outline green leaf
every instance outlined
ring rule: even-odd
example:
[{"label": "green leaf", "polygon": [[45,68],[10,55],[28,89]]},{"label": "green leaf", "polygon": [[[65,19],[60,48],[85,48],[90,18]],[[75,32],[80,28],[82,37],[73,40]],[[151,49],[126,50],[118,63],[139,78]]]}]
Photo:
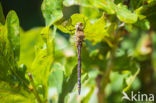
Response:
[{"label": "green leaf", "polygon": [[122,21],[126,23],[135,23],[136,22],[138,17],[137,17],[136,13],[132,13],[130,10],[129,11],[127,7],[121,4],[117,5],[116,11],[117,17],[118,17],[120,21]]},{"label": "green leaf", "polygon": [[95,44],[103,40],[104,40],[105,37],[109,35],[108,34],[105,28],[106,24],[106,21],[105,23],[106,19],[103,15],[101,18],[97,20],[94,24],[89,24],[89,22],[86,26],[86,27],[84,31],[86,38],[87,39],[91,41]]},{"label": "green leaf", "polygon": [[46,22],[46,24],[45,22],[46,26],[50,26],[55,22],[63,17],[62,9],[63,3],[62,5],[63,0],[44,0],[41,7],[42,12]]},{"label": "green leaf", "polygon": [[24,64],[29,68],[30,68],[35,57],[35,48],[39,48],[43,46],[44,45],[44,41],[42,40],[42,36],[40,35],[43,28],[36,28],[29,30],[30,31],[21,32],[20,39],[20,59],[19,64]]},{"label": "green leaf", "polygon": [[102,11],[97,8],[91,8],[80,6],[81,15],[82,14],[84,14],[87,18],[88,16],[88,19],[92,22],[96,22],[94,21],[98,19],[96,18],[100,18],[102,16],[103,12],[104,11]]},{"label": "green leaf", "polygon": [[6,19],[6,24],[5,25],[7,28],[8,39],[9,39],[11,47],[13,51],[16,58],[14,58],[18,60],[19,59],[20,45],[20,29],[19,20],[17,15],[15,11],[10,11],[7,16]]},{"label": "green leaf", "polygon": [[71,17],[72,25],[75,25],[79,22],[83,23],[85,26],[85,23],[87,27],[88,23],[87,25],[88,21],[88,18],[85,16],[81,14],[73,14]]},{"label": "green leaf", "polygon": [[0,4],[0,23],[4,24],[5,22],[5,18],[3,14],[3,11],[1,3]]}]

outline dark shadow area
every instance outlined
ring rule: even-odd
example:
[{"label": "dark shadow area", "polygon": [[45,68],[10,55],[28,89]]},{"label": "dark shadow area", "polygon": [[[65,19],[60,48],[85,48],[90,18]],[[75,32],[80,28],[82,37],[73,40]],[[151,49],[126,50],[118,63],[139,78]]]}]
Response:
[{"label": "dark shadow area", "polygon": [[41,12],[41,6],[42,0],[1,0],[1,3],[3,7],[3,10],[5,17],[10,10],[15,10],[19,18],[21,27],[25,30],[31,29],[31,28],[39,26],[44,26],[44,19]]}]

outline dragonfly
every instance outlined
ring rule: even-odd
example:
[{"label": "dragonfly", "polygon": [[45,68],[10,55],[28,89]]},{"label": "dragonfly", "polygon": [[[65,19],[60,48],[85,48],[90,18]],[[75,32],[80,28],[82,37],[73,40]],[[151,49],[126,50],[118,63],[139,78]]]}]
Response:
[{"label": "dragonfly", "polygon": [[[90,32],[86,32],[86,28],[87,30],[86,25],[87,25],[84,19],[83,20],[82,22],[73,23],[76,25],[72,25],[72,21],[69,21],[69,25],[68,22],[64,22],[66,23],[62,24],[63,26],[66,30],[67,31],[71,33],[69,34],[73,34],[75,33],[75,35],[71,37],[73,38],[73,37],[75,38],[74,42],[76,42],[73,44],[76,44],[77,50],[77,55],[78,53],[77,59],[78,63],[77,64],[77,70],[78,74],[77,72],[78,80],[78,93],[80,96],[81,90],[81,50],[84,45],[83,44],[85,40],[89,38],[94,39],[94,38],[97,39],[103,39],[104,35],[102,34],[104,34],[103,30],[104,28],[101,26],[102,22],[100,21],[99,20],[96,24],[100,25],[99,29],[100,28],[98,32],[98,30],[94,30],[95,26],[96,27],[98,26],[94,24],[92,25],[89,24],[90,27],[92,27],[91,31],[93,32],[88,33]],[[91,35],[85,35],[85,33],[89,34]],[[98,34],[98,38],[96,37]],[[101,29],[102,27],[103,29]],[[73,32],[74,30],[75,32]],[[102,48],[101,46],[100,48]],[[70,28],[67,28],[68,27]]]},{"label": "dragonfly", "polygon": [[75,29],[76,44],[78,56],[78,92],[80,96],[81,90],[81,48],[82,48],[85,36],[84,33],[84,24],[80,22],[78,22],[75,27],[76,31]]},{"label": "dragonfly", "polygon": [[75,26],[75,40],[76,38],[75,43],[77,48],[77,52],[78,56],[77,59],[78,63],[77,67],[78,71],[78,93],[80,96],[81,90],[81,50],[83,46],[83,42],[85,41],[85,37],[86,37],[84,34],[85,24],[84,24],[80,22],[78,22]]},{"label": "dragonfly", "polygon": [[[77,22],[75,26],[73,25],[72,24],[72,29],[69,29],[65,27],[63,28],[66,28],[67,31],[70,31],[71,34],[76,34],[72,36],[71,35],[70,40],[72,39],[72,44],[73,42],[73,40],[75,45],[76,43],[77,53],[77,75],[78,79],[77,77],[78,87],[78,93],[80,96],[81,90],[81,50],[83,46],[83,44],[85,40],[84,30],[85,28],[85,23],[79,22]],[[73,32],[74,31],[76,32]]]}]

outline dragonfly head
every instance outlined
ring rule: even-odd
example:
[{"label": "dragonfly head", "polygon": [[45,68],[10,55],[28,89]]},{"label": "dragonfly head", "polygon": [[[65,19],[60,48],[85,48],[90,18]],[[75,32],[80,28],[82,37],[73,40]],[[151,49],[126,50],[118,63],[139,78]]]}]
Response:
[{"label": "dragonfly head", "polygon": [[83,31],[84,29],[84,24],[80,22],[78,22],[75,27],[76,30]]}]

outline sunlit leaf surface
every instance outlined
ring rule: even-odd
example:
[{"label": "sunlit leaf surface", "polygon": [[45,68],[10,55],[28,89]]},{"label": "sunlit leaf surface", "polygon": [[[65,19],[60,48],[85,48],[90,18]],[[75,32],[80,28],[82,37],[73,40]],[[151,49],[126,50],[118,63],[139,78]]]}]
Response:
[{"label": "sunlit leaf surface", "polygon": [[43,15],[45,19],[46,26],[50,26],[56,21],[63,17],[62,10],[63,5],[62,4],[63,0],[43,0],[41,8],[42,10]]}]

